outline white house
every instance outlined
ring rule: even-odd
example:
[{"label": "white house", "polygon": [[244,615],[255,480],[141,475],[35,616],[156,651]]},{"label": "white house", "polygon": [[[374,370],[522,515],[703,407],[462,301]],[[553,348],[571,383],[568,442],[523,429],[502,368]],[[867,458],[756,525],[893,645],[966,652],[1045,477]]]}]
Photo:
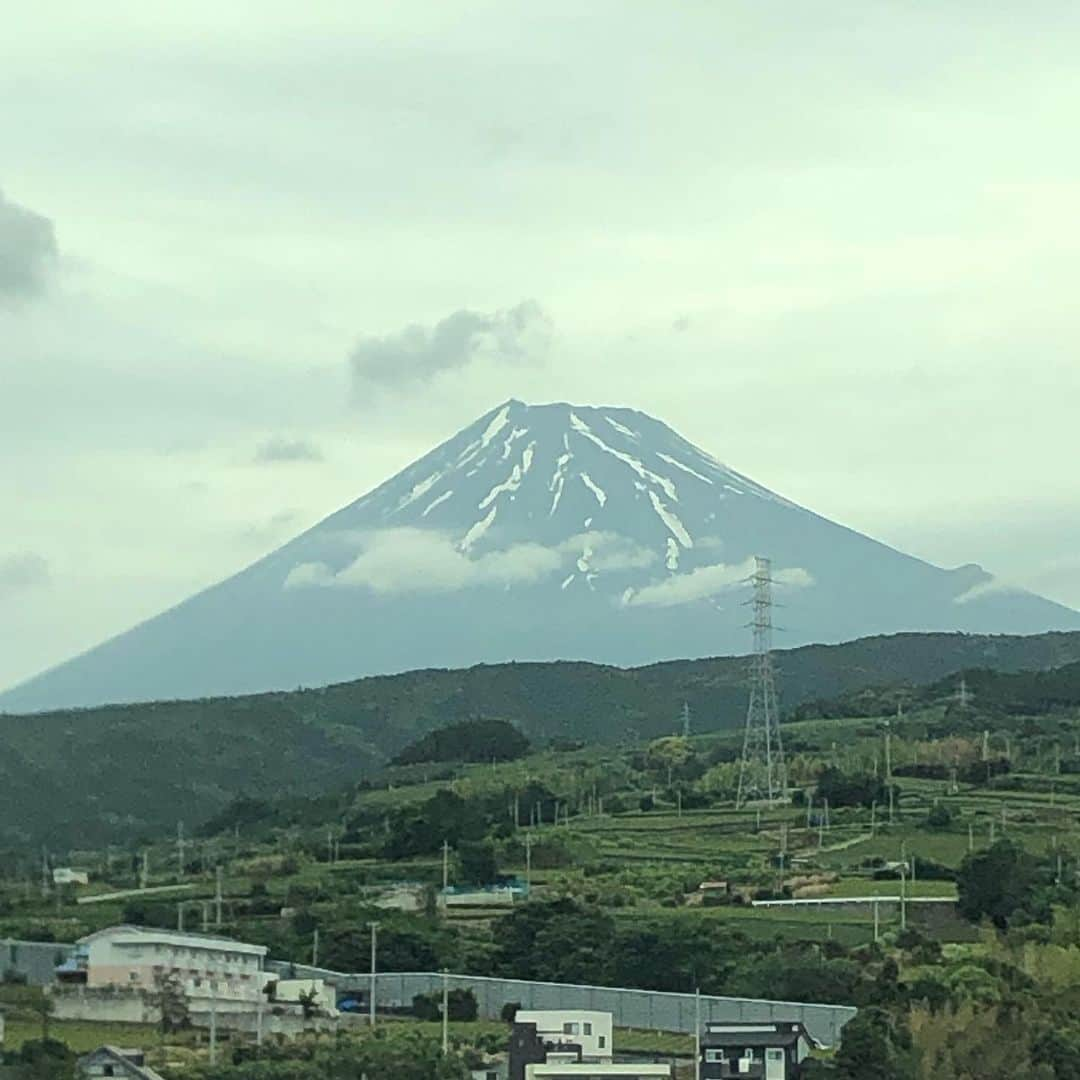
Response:
[{"label": "white house", "polygon": [[89,885],[89,874],[87,871],[74,869],[69,867],[57,867],[52,869],[52,878],[55,885]]},{"label": "white house", "polygon": [[262,970],[267,948],[208,935],[135,926],[119,926],[102,930],[80,939],[76,944],[75,966],[85,973],[85,983],[88,988],[115,987],[149,990],[155,986],[155,979],[163,975],[173,975],[179,979],[192,1006],[198,1009],[208,999],[215,999],[224,1007],[231,1004],[265,1002],[263,990],[270,977]]},{"label": "white house", "polygon": [[563,1043],[580,1047],[580,1060],[584,1062],[604,1062],[612,1059],[613,1014],[606,1012],[571,1010],[518,1010],[514,1018],[515,1025],[535,1025],[537,1037],[544,1043],[554,1046]]},{"label": "white house", "polygon": [[273,1002],[285,1004],[300,1004],[302,995],[313,995],[313,1004],[320,1010],[330,1016],[337,1016],[336,995],[333,987],[328,985],[323,979],[279,979],[271,974],[267,981],[274,979]]},{"label": "white house", "polygon": [[670,1065],[664,1064],[614,1063],[612,1055],[613,1017],[611,1013],[579,1010],[518,1010],[514,1018],[509,1047],[509,1080],[599,1080],[610,1077],[625,1080],[651,1080],[671,1077]]}]

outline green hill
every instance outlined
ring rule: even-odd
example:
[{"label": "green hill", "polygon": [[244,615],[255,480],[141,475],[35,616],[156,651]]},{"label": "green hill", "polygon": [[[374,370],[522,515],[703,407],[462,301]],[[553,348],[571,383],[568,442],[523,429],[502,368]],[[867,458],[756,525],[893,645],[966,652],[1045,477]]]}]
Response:
[{"label": "green hill", "polygon": [[[0,717],[0,848],[45,842],[55,845],[123,840],[174,826],[179,819],[193,828],[216,813],[240,792],[257,799],[325,792],[370,775],[423,734],[468,719],[507,720],[536,745],[558,738],[608,744],[642,741],[677,729],[685,700],[696,732],[730,729],[742,723],[746,698],[746,659],[729,657],[665,663],[627,670],[577,662],[520,663],[369,678],[322,688],[230,698],[139,704]],[[1026,637],[943,634],[904,634],[777,652],[781,692],[786,708],[890,683],[931,684],[959,670],[978,668],[1004,672],[1050,669],[1080,660],[1080,633],[1057,633]]]}]

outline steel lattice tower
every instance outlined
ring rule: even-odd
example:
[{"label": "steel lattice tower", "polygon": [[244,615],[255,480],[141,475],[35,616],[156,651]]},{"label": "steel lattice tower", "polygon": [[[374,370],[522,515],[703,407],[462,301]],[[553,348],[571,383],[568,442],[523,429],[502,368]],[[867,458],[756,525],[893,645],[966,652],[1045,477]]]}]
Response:
[{"label": "steel lattice tower", "polygon": [[752,609],[753,653],[751,664],[751,685],[739,779],[737,807],[752,799],[779,800],[787,797],[787,776],[781,737],[772,653],[772,589],[771,560],[760,556],[755,558],[755,571],[750,580],[753,587]]}]

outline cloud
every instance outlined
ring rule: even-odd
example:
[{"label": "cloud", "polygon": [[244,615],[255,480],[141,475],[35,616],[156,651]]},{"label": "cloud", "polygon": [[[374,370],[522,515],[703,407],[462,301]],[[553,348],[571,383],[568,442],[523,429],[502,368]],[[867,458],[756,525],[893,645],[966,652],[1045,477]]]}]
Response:
[{"label": "cloud", "polygon": [[57,256],[57,247],[52,221],[6,199],[0,190],[0,304],[6,299],[26,298],[40,294],[44,289]]},{"label": "cloud", "polygon": [[525,300],[512,308],[488,314],[463,309],[453,313],[429,328],[419,324],[411,324],[393,335],[362,337],[350,354],[349,361],[354,379],[359,386],[391,388],[430,381],[443,372],[463,368],[485,356],[501,363],[522,364],[542,359],[549,350],[553,321],[535,300]]},{"label": "cloud", "polygon": [[320,448],[312,441],[301,439],[292,439],[276,436],[263,441],[255,450],[254,461],[258,464],[313,463],[324,461],[324,457]]},{"label": "cloud", "polygon": [[0,557],[0,593],[11,592],[22,589],[42,586],[48,584],[51,578],[49,565],[46,559],[37,553],[25,552]]},{"label": "cloud", "polygon": [[448,535],[439,531],[408,528],[377,531],[363,538],[363,550],[350,564],[336,573],[323,562],[302,563],[292,569],[283,584],[286,589],[315,586],[366,587],[379,594],[410,592],[448,592],[476,586],[505,586],[519,584],[535,584],[580,559],[587,559],[591,571],[616,571],[644,566],[654,561],[655,555],[612,533],[585,532],[553,547],[527,542],[471,557]]},{"label": "cloud", "polygon": [[[715,564],[696,568],[688,573],[674,575],[662,581],[646,586],[639,590],[627,590],[622,600],[625,606],[673,607],[709,598],[745,583],[754,572],[754,559],[749,559],[739,564]],[[776,584],[806,588],[814,583],[812,576],[803,568],[789,568],[774,571],[773,579]]]},{"label": "cloud", "polygon": [[989,579],[978,582],[952,599],[954,604],[963,605],[987,596],[1023,592],[1024,590],[1019,586],[997,578],[991,577]]}]

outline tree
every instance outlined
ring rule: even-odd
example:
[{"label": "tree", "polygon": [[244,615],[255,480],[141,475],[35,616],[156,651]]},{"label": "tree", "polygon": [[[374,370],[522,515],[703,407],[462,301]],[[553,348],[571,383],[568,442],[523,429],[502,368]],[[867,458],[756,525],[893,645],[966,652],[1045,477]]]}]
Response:
[{"label": "tree", "polygon": [[529,740],[513,725],[503,720],[478,718],[453,724],[428,733],[399,753],[392,763],[399,765],[450,761],[483,762],[515,760],[527,754],[530,748]]},{"label": "tree", "polygon": [[496,922],[492,932],[495,948],[495,960],[498,971],[508,977],[570,983],[605,983],[612,975],[616,933],[615,919],[599,908],[581,903],[569,897],[560,898],[527,902]]},{"label": "tree", "polygon": [[1022,909],[1030,910],[1036,906],[1036,894],[1042,879],[1039,866],[1034,858],[1006,837],[1000,840],[988,849],[970,854],[963,860],[958,876],[958,910],[968,920],[977,921],[986,916],[1000,929],[1004,929],[1012,918]]},{"label": "tree", "polygon": [[298,995],[298,1003],[300,1004],[304,1020],[306,1021],[312,1019],[319,1010],[318,995],[316,988],[314,986],[306,991],[301,991]]},{"label": "tree", "polygon": [[0,1073],[12,1080],[71,1080],[75,1074],[76,1055],[65,1043],[50,1038],[39,1040],[28,1040],[23,1043],[19,1051],[6,1054],[0,1053],[0,1059],[8,1068],[0,1068]]},{"label": "tree", "polygon": [[[817,792],[819,800],[827,800],[831,807],[863,805],[869,807],[875,802],[880,806],[888,801],[888,789],[883,780],[871,774],[849,775],[834,767],[828,766],[818,775]],[[899,791],[894,787],[894,797],[898,802]]]},{"label": "tree", "polygon": [[648,747],[645,760],[646,766],[651,770],[666,775],[666,784],[670,787],[674,776],[688,764],[695,756],[689,740],[681,736],[669,736],[653,741]]},{"label": "tree", "polygon": [[886,1010],[879,1007],[861,1009],[843,1028],[841,1043],[835,1059],[837,1076],[842,1080],[868,1080],[871,1076],[877,1080],[914,1080],[916,1074],[915,1061],[910,1032]]},{"label": "tree", "polygon": [[148,1001],[159,1013],[160,1032],[163,1036],[190,1026],[191,1021],[188,1000],[179,975],[171,972],[160,971],[154,973],[153,986],[148,996]]},{"label": "tree", "polygon": [[485,885],[493,883],[499,873],[493,846],[487,842],[465,842],[458,847],[458,855],[461,877],[465,883],[480,885]]},{"label": "tree", "polygon": [[50,1021],[56,1010],[55,1000],[47,993],[43,991],[33,1000],[33,1010],[38,1016],[41,1026],[41,1043],[46,1044],[50,1042]]}]

